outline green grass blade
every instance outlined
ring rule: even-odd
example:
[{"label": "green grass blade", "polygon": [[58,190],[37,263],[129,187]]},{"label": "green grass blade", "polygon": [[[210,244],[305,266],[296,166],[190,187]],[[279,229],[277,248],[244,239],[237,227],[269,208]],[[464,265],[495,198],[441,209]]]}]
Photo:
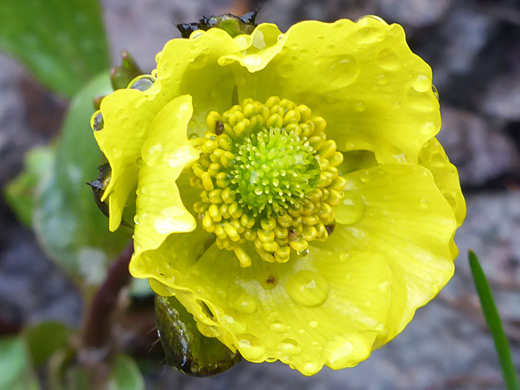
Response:
[{"label": "green grass blade", "polygon": [[487,280],[479,262],[478,258],[473,251],[469,251],[469,261],[475,285],[478,293],[485,318],[493,338],[507,388],[507,390],[520,390],[517,374],[512,359],[509,344],[506,336]]}]

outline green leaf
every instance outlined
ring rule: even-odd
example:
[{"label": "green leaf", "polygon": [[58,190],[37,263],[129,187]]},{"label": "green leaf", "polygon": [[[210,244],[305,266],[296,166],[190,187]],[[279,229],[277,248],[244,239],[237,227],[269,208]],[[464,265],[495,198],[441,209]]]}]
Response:
[{"label": "green leaf", "polygon": [[165,351],[168,363],[187,374],[198,376],[205,376],[217,374],[226,371],[242,359],[238,352],[233,352],[217,339],[203,336],[198,329],[195,320],[175,297],[168,297],[156,296],[155,306],[157,326],[159,330],[161,342]]},{"label": "green leaf", "polygon": [[480,265],[478,258],[473,251],[469,251],[469,261],[474,281],[479,297],[485,318],[494,341],[496,350],[498,355],[504,378],[508,390],[520,390],[518,379],[511,355],[509,344],[506,336],[486,277]]},{"label": "green leaf", "polygon": [[54,151],[52,147],[48,146],[37,147],[29,151],[25,157],[25,170],[13,181],[5,188],[4,194],[7,202],[17,215],[21,222],[28,226],[31,226],[36,192],[39,184],[45,177],[49,175],[54,156]]},{"label": "green leaf", "polygon": [[30,354],[32,361],[35,366],[39,366],[46,362],[50,358],[52,354],[61,349],[66,348],[69,344],[70,331],[65,324],[58,322],[44,322],[29,327],[24,331],[24,335]]},{"label": "green leaf", "polygon": [[35,390],[39,389],[38,382],[32,368],[25,344],[22,338],[16,336],[0,339],[0,389],[19,390]]},{"label": "green leaf", "polygon": [[109,59],[99,0],[26,0],[22,2],[14,0],[2,1],[0,8],[0,50],[6,51],[24,63],[37,79],[49,88],[67,96],[72,96],[85,82],[109,66]]},{"label": "green leaf", "polygon": [[144,390],[145,386],[143,377],[135,361],[128,356],[123,354],[118,354],[114,360],[108,386],[108,390]]},{"label": "green leaf", "polygon": [[43,248],[52,259],[75,279],[80,280],[88,286],[95,286],[103,281],[108,263],[118,255],[130,240],[130,230],[122,227],[115,234],[108,231],[108,220],[99,210],[93,198],[92,191],[85,183],[97,177],[97,168],[102,162],[102,155],[95,141],[90,125],[90,119],[93,112],[93,97],[111,92],[108,71],[98,76],[82,89],[73,100],[66,116],[61,138],[58,143],[51,176],[43,185],[42,191],[35,204],[34,227]]}]

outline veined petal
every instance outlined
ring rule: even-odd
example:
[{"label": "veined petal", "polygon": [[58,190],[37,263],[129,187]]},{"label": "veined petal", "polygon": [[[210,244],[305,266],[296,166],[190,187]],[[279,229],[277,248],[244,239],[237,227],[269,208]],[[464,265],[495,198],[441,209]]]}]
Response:
[{"label": "veined petal", "polygon": [[462,194],[457,168],[450,162],[444,150],[439,142],[436,138],[433,138],[425,143],[419,155],[419,159],[418,163],[428,169],[433,175],[436,184],[442,194],[453,208],[457,222],[458,227],[462,225],[466,215],[466,207],[465,200]]},{"label": "veined petal", "polygon": [[390,164],[350,173],[346,176],[347,184],[343,201],[337,208],[337,225],[333,235],[322,245],[328,245],[333,238],[336,245],[335,249],[347,255],[352,252],[380,253],[388,259],[392,276],[390,313],[385,325],[385,331],[378,337],[378,345],[382,345],[396,336],[412,318],[415,310],[432,299],[452,276],[454,269],[449,244],[457,226],[454,212],[435,184],[432,174],[423,167],[404,164]]},{"label": "veined petal", "polygon": [[207,130],[206,119],[207,114],[213,110],[221,112],[232,105],[232,97],[235,84],[231,69],[218,66],[218,60],[221,56],[240,52],[241,47],[229,34],[222,30],[214,28],[207,31],[198,30],[192,33],[189,39],[176,39],[170,40],[156,57],[157,63],[157,69],[151,74],[156,74],[157,78],[163,82],[165,90],[172,96],[187,94],[193,96],[193,108],[194,112],[189,126],[191,131],[201,135]]},{"label": "veined petal", "polygon": [[156,116],[149,130],[141,151],[142,161],[139,173],[137,195],[134,237],[136,252],[157,248],[163,242],[166,237],[172,233],[193,231],[196,226],[196,221],[183,204],[176,182],[185,166],[198,158],[199,152],[192,147],[187,137],[187,127],[192,113],[191,98],[188,94],[176,98],[166,105]]},{"label": "veined petal", "polygon": [[109,226],[112,231],[116,230],[120,223],[122,213],[130,193],[136,189],[138,170],[137,161],[140,157],[141,148],[151,124],[158,112],[175,97],[187,94],[193,96],[193,113],[189,126],[191,131],[201,134],[206,130],[206,116],[209,111],[222,109],[230,106],[235,83],[231,70],[218,65],[217,61],[222,55],[239,52],[239,45],[223,30],[213,29],[207,32],[198,32],[189,39],[176,39],[169,41],[157,56],[158,66],[152,73],[155,80],[152,86],[145,91],[130,88],[116,91],[103,99],[100,110],[104,123],[103,129],[95,132],[95,136],[112,169],[112,176],[103,198],[109,200],[110,219]]},{"label": "veined petal", "polygon": [[111,179],[106,189],[102,200],[109,199],[110,220],[109,225],[111,231],[115,231],[119,226],[124,208],[131,192],[135,190],[137,184],[138,168],[136,162],[140,157],[142,142],[143,144],[149,125],[153,120],[156,112],[167,102],[160,93],[161,87],[160,82],[157,82],[145,92],[134,89],[126,89],[118,90],[103,99],[100,112],[103,118],[104,125],[102,129],[93,133],[111,167],[112,173]]},{"label": "veined petal", "polygon": [[197,319],[201,331],[208,336],[216,336],[233,350],[237,348],[246,359],[255,362],[281,360],[309,376],[319,371],[324,364],[336,369],[355,365],[369,356],[376,337],[381,330],[386,319],[390,297],[389,290],[382,291],[380,285],[389,283],[390,273],[386,261],[382,256],[354,257],[347,262],[342,261],[338,252],[329,249],[313,248],[308,256],[295,258],[284,264],[267,263],[259,258],[253,248],[248,248],[247,253],[253,258],[251,267],[241,268],[233,252],[219,249],[213,244],[187,272],[184,265],[178,265],[175,259],[168,258],[171,251],[167,244],[173,237],[151,254],[147,267],[155,269],[142,275],[152,275],[157,281],[151,284],[161,294],[173,293]]},{"label": "veined petal", "polygon": [[359,150],[369,150],[374,152],[380,163],[399,162],[416,163],[422,145],[440,130],[439,104],[432,90],[432,79],[431,68],[421,59],[409,50],[402,27],[396,24],[388,25],[382,21],[367,17],[356,23],[344,19],[331,24],[312,21],[305,21],[292,26],[282,39],[283,50],[261,69],[248,66],[243,57],[235,59],[239,64],[233,65],[240,100],[247,98],[263,101],[274,94],[308,106],[313,113],[327,119],[327,136],[335,140],[340,151]]},{"label": "veined petal", "polygon": [[241,53],[223,56],[219,60],[219,65],[226,65],[237,61],[244,65],[250,72],[256,72],[262,69],[282,50],[283,46],[282,38],[282,34],[275,24],[264,23],[257,26],[251,35],[242,35],[235,37],[235,42],[239,44],[241,48]]}]

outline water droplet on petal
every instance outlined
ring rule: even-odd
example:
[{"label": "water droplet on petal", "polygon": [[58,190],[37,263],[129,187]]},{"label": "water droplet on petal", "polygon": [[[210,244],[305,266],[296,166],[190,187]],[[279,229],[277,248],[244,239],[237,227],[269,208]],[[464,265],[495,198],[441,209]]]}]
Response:
[{"label": "water droplet on petal", "polygon": [[282,77],[287,78],[291,77],[294,70],[294,66],[291,64],[285,64],[280,67],[279,72]]},{"label": "water droplet on petal", "polygon": [[339,87],[337,88],[342,88],[349,85],[358,77],[359,73],[359,67],[357,61],[354,57],[349,55],[346,55],[337,62],[330,63],[329,69],[323,69],[324,72],[331,72],[335,76],[333,83]]},{"label": "water droplet on petal", "polygon": [[297,251],[297,255],[301,257],[304,257],[308,255],[309,253],[309,249],[302,249],[304,250]]},{"label": "water droplet on petal", "polygon": [[316,321],[311,321],[310,323],[309,321],[309,326],[314,329],[318,327],[318,322]]},{"label": "water droplet on petal", "polygon": [[303,375],[310,376],[316,374],[319,370],[320,368],[318,364],[314,362],[308,362],[299,368]]},{"label": "water droplet on petal", "polygon": [[430,122],[427,122],[421,126],[421,130],[420,130],[423,135],[431,135],[435,133],[436,127],[434,122],[428,121]]},{"label": "water droplet on petal", "polygon": [[[343,224],[353,224],[360,220],[363,216],[365,211],[365,204],[361,200],[357,199],[353,199],[346,197],[343,198],[341,206],[338,206],[335,211],[336,219],[339,222]],[[349,254],[343,254],[339,257],[343,256],[346,258]]]},{"label": "water droplet on petal", "polygon": [[421,208],[425,209],[428,208],[428,203],[427,199],[424,199],[424,198],[420,200],[420,204]]},{"label": "water droplet on petal", "polygon": [[222,319],[224,324],[225,325],[226,325],[229,330],[235,334],[245,333],[246,329],[246,325],[239,321],[238,321],[233,317],[229,315],[224,315]]},{"label": "water droplet on petal", "polygon": [[362,112],[366,109],[366,108],[365,104],[361,101],[359,101],[355,103],[354,106],[355,111]]},{"label": "water droplet on petal", "polygon": [[[333,369],[338,369],[346,367],[350,365],[349,363],[353,362],[357,357],[359,351],[354,351],[354,346],[349,336],[349,338],[342,336],[337,336],[328,342],[325,351],[328,360],[329,366]],[[355,335],[353,335],[355,339]]]},{"label": "water droplet on petal", "polygon": [[421,74],[417,76],[412,85],[414,89],[418,92],[425,92],[431,89],[432,87],[429,77],[423,74]]},{"label": "water droplet on petal", "polygon": [[395,52],[390,49],[385,49],[379,52],[377,61],[377,65],[383,69],[391,71],[399,69],[400,65],[399,59]]},{"label": "water droplet on petal", "polygon": [[248,338],[240,338],[238,342],[238,347],[241,354],[245,359],[250,361],[254,361],[258,360],[262,358],[265,352],[264,348],[260,346],[253,345],[249,339],[249,338],[253,336],[245,335],[246,337],[249,336]]},{"label": "water droplet on petal", "polygon": [[388,288],[389,283],[387,282],[382,282],[378,284],[378,288],[381,292],[385,292],[389,289]]},{"label": "water droplet on petal", "polygon": [[244,314],[251,314],[255,312],[257,307],[256,302],[256,300],[252,297],[248,295],[242,294],[244,295],[239,296],[236,301],[234,305],[234,308],[238,311]]},{"label": "water droplet on petal", "polygon": [[286,327],[283,323],[279,322],[275,321],[277,322],[273,322],[270,326],[270,330],[276,333],[283,333],[286,331]]},{"label": "water droplet on petal", "polygon": [[382,85],[386,85],[388,81],[388,80],[385,74],[379,74],[377,77],[377,84]]},{"label": "water droplet on petal", "polygon": [[135,89],[141,91],[145,91],[152,87],[155,82],[155,78],[151,76],[145,75],[147,76],[141,76],[130,84],[129,88],[131,89]]},{"label": "water droplet on petal", "polygon": [[302,270],[292,275],[289,280],[286,287],[291,298],[298,304],[309,307],[317,306],[323,303],[327,298],[329,290],[329,285],[325,278],[314,272],[306,270]]},{"label": "water droplet on petal", "polygon": [[92,127],[94,131],[99,131],[103,129],[104,125],[104,120],[102,115],[101,112],[98,112],[94,117],[92,121]]},{"label": "water droplet on petal", "polygon": [[301,348],[299,344],[294,340],[290,339],[285,339],[280,343],[279,347],[282,352],[287,354],[290,355],[296,355],[300,353],[301,352]]}]

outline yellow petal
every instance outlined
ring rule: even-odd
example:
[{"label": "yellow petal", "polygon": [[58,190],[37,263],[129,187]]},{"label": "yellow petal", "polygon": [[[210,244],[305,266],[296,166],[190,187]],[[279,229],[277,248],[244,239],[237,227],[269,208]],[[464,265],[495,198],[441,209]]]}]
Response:
[{"label": "yellow petal", "polygon": [[235,37],[235,41],[241,46],[241,52],[236,54],[224,56],[219,59],[219,65],[226,65],[238,61],[247,68],[249,72],[256,72],[264,68],[283,48],[283,43],[281,39],[282,34],[275,24],[264,23],[257,26],[251,35],[242,35]]},{"label": "yellow petal", "polygon": [[188,39],[174,39],[168,42],[161,52],[157,54],[157,64],[156,77],[163,82],[165,90],[172,96],[187,94],[193,96],[193,107],[194,111],[190,125],[190,131],[195,132],[201,135],[207,130],[206,119],[207,114],[211,111],[223,112],[232,106],[232,97],[235,84],[231,69],[218,65],[218,60],[221,56],[239,52],[241,49],[238,43],[224,31],[219,29],[211,29],[207,31],[196,30]]},{"label": "yellow petal", "polygon": [[100,110],[104,121],[103,129],[95,132],[96,139],[112,168],[112,177],[103,197],[109,199],[110,219],[110,230],[115,231],[120,224],[121,216],[129,195],[136,188],[138,169],[136,162],[140,157],[141,149],[149,127],[157,114],[168,102],[178,96],[188,94],[193,97],[193,113],[190,124],[190,132],[197,132],[201,135],[206,129],[206,114],[212,110],[225,110],[231,106],[232,92],[235,86],[231,69],[218,66],[217,61],[221,56],[239,51],[239,46],[225,31],[213,29],[207,32],[198,32],[189,39],[176,39],[169,41],[157,56],[158,62],[157,69],[151,73],[156,79],[152,86],[145,91],[134,89],[126,89],[118,90],[103,99]]},{"label": "yellow petal", "polygon": [[191,98],[188,94],[171,100],[156,116],[148,132],[146,140],[142,147],[142,161],[139,173],[137,195],[134,237],[136,252],[157,248],[169,234],[179,232],[187,232],[196,228],[196,221],[184,206],[176,182],[185,166],[198,158],[199,152],[192,147],[187,137],[187,127],[192,113]]},{"label": "yellow petal", "polygon": [[292,26],[282,39],[283,50],[264,67],[249,67],[244,58],[236,58],[237,64],[233,64],[240,100],[247,98],[264,101],[271,96],[276,95],[308,106],[315,115],[319,115],[326,119],[328,137],[336,141],[340,151],[363,150],[374,151],[377,160],[382,163],[395,162],[415,163],[423,144],[440,130],[439,104],[432,90],[432,79],[431,68],[421,59],[409,50],[402,27],[398,25],[390,25],[372,18],[364,18],[356,23],[344,19],[331,24],[312,21],[305,21]]},{"label": "yellow petal", "polygon": [[436,138],[431,138],[423,147],[419,156],[419,164],[430,170],[433,175],[436,184],[442,194],[453,208],[457,222],[457,226],[461,226],[466,216],[466,207],[465,200],[462,193],[457,169],[454,165],[450,163],[448,158],[444,150],[439,142]]},{"label": "yellow petal", "polygon": [[386,260],[381,256],[354,256],[348,261],[342,261],[339,253],[330,249],[312,248],[306,257],[296,257],[284,264],[273,264],[262,261],[251,247],[245,248],[252,259],[252,265],[243,269],[232,251],[219,250],[214,244],[186,272],[187,262],[177,259],[170,246],[177,235],[172,235],[158,250],[142,254],[150,260],[142,263],[144,270],[139,276],[152,276],[156,281],[151,284],[157,292],[164,294],[173,293],[196,318],[200,329],[206,336],[216,336],[231,349],[238,349],[245,359],[255,362],[281,360],[309,376],[319,371],[324,364],[336,369],[355,365],[368,357],[376,337],[383,327],[387,314],[390,296],[388,288],[385,293],[379,286],[388,283],[390,275]]},{"label": "yellow petal", "polygon": [[382,345],[396,336],[412,318],[416,309],[431,300],[448,281],[454,272],[453,259],[450,249],[450,242],[457,226],[454,212],[435,184],[432,174],[424,167],[402,164],[390,164],[350,173],[346,176],[347,184],[343,201],[337,208],[337,225],[333,234],[323,245],[330,244],[332,237],[336,240],[336,249],[347,253],[356,252],[380,253],[388,259],[392,276],[390,313],[385,325],[385,331],[378,337],[378,345]]},{"label": "yellow petal", "polygon": [[161,89],[160,82],[156,82],[151,88],[144,92],[134,89],[126,89],[118,90],[103,99],[100,112],[103,117],[104,125],[102,129],[93,133],[100,148],[106,157],[112,169],[111,179],[104,194],[103,200],[109,197],[110,220],[109,225],[111,231],[115,231],[119,226],[124,207],[131,192],[135,190],[137,182],[138,170],[136,162],[140,157],[142,143],[143,143],[149,126],[159,108],[166,103],[159,93]]}]

